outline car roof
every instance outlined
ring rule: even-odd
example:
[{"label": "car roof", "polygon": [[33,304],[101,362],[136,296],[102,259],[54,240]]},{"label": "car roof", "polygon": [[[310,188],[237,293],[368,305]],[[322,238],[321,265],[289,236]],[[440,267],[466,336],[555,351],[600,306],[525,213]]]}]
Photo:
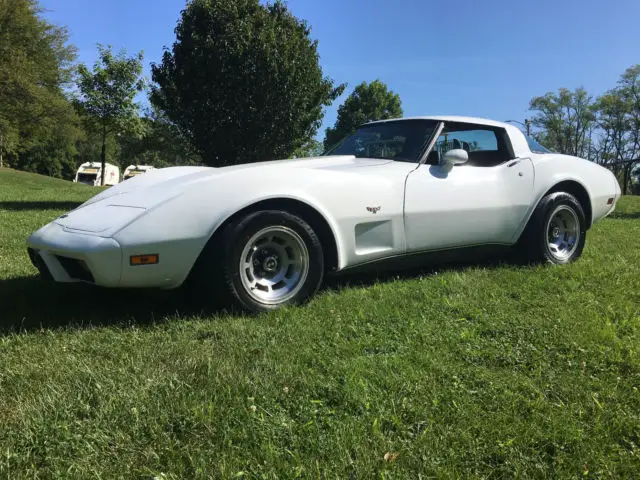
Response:
[{"label": "car roof", "polygon": [[480,124],[490,126],[504,128],[515,128],[514,126],[507,123],[479,117],[449,115],[445,116],[419,116],[407,117],[374,121],[370,122],[367,124],[411,120],[429,120],[449,122]]}]

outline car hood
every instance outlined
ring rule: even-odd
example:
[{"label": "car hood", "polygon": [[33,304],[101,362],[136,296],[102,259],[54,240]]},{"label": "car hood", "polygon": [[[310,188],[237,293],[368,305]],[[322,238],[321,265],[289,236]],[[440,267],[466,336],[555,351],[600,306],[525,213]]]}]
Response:
[{"label": "car hood", "polygon": [[391,163],[393,160],[357,158],[353,156],[327,156],[253,163],[218,168],[208,167],[172,167],[154,170],[130,179],[108,189],[93,197],[83,204],[79,208],[108,199],[118,205],[147,208],[156,204],[160,200],[179,194],[189,184],[246,170],[251,169],[253,174],[263,171],[303,169],[320,170],[348,171],[354,169],[371,168]]},{"label": "car hood", "polygon": [[154,170],[125,181],[115,186],[108,188],[81,205],[76,209],[54,220],[65,229],[108,236],[127,225],[148,210],[181,195],[194,185],[218,177],[231,176],[238,173],[242,175],[241,171],[250,169],[253,175],[276,171],[305,169],[314,170],[327,170],[345,173],[354,169],[370,169],[393,162],[385,159],[365,159],[352,156],[328,156],[291,160],[281,160],[239,165],[219,168],[207,167],[172,167]]}]

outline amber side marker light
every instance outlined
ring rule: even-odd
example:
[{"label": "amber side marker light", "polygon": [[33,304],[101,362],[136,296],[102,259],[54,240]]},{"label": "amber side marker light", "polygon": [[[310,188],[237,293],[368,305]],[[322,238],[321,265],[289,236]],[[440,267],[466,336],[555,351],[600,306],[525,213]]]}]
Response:
[{"label": "amber side marker light", "polygon": [[159,263],[159,254],[147,254],[145,255],[136,255],[130,257],[130,265],[134,266],[145,265],[153,265]]}]

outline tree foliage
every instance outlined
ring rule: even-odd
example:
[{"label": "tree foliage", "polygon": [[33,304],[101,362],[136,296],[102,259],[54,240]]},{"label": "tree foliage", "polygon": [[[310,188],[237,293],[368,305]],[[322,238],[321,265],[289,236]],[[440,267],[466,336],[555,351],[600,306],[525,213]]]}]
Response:
[{"label": "tree foliage", "polygon": [[176,126],[170,122],[159,111],[153,110],[141,119],[141,135],[124,134],[119,137],[119,150],[123,162],[121,167],[125,168],[130,164],[138,164],[151,165],[159,168],[178,165],[184,166],[202,164],[201,159],[186,139],[180,133]]},{"label": "tree foliage", "polygon": [[599,129],[597,133],[599,140],[596,146],[596,154],[600,164],[613,164],[624,161],[628,152],[628,139],[626,133],[628,129],[628,105],[619,94],[620,93],[613,90],[599,97],[594,105],[594,109],[597,115],[597,125]]},{"label": "tree foliage", "polygon": [[195,146],[208,165],[219,166],[287,157],[307,143],[319,128],[323,114],[323,107],[330,104],[342,92],[343,86],[335,86],[333,81],[323,75],[317,51],[317,42],[311,39],[308,25],[291,14],[282,2],[262,4],[259,0],[192,0],[186,5],[176,28],[176,40],[171,50],[165,51],[161,64],[152,66],[152,76],[157,85],[152,88],[151,99]]},{"label": "tree foliage", "polygon": [[67,43],[68,35],[65,29],[53,25],[40,18],[40,8],[35,0],[0,0],[0,164],[7,163],[14,167],[60,177],[65,171],[73,168],[73,158],[76,153],[75,144],[82,134],[77,116],[64,91],[71,81],[75,49]]},{"label": "tree foliage", "polygon": [[315,139],[311,139],[304,145],[293,153],[293,157],[297,158],[316,157],[322,155],[323,151],[323,144]]},{"label": "tree foliage", "polygon": [[101,183],[104,184],[107,139],[110,134],[135,131],[139,126],[139,106],[135,100],[136,95],[144,89],[145,83],[142,77],[142,51],[136,56],[127,58],[124,49],[114,56],[110,46],[104,47],[98,44],[99,58],[91,71],[83,64],[78,67],[78,86],[79,92],[78,105],[91,130],[100,134],[102,143],[101,150],[102,176]]},{"label": "tree foliage", "polygon": [[583,87],[572,91],[562,87],[557,93],[550,92],[540,97],[533,98],[530,103],[530,109],[538,113],[532,119],[532,124],[543,131],[543,141],[550,148],[560,153],[583,157],[589,156],[590,145],[589,140],[589,135],[594,123],[595,117],[592,98]]},{"label": "tree foliage", "polygon": [[582,87],[573,91],[564,88],[555,93],[551,93],[531,99],[530,108],[537,113],[532,122],[538,129],[536,135],[541,142],[558,152],[587,158],[610,168],[618,178],[625,194],[630,186],[634,172],[638,172],[640,149],[640,64],[627,69],[621,76],[616,86],[594,100]]},{"label": "tree foliage", "polygon": [[333,128],[326,128],[324,144],[326,150],[354,131],[359,125],[371,121],[402,117],[403,111],[399,95],[388,89],[387,85],[379,80],[369,83],[363,82],[355,88],[338,110],[337,120]]},{"label": "tree foliage", "polygon": [[627,69],[621,76],[616,87],[599,98],[597,107],[601,129],[601,157],[604,163],[611,163],[613,171],[617,174],[623,187],[623,193],[627,193],[634,171],[640,164],[638,160],[640,153],[640,65],[636,65]]},{"label": "tree foliage", "polygon": [[[127,59],[123,53],[114,56],[109,49],[99,48],[100,60],[92,73],[84,65],[79,68],[81,75],[75,79],[75,48],[69,44],[66,29],[52,25],[41,18],[41,10],[36,0],[0,0],[0,165],[68,179],[74,178],[78,164],[101,157],[103,144],[105,148],[105,161],[123,166],[133,163],[144,163],[160,166],[196,164],[200,159],[189,147],[188,143],[168,120],[155,112],[140,117],[134,97],[141,89],[141,55]],[[76,84],[74,80],[81,82],[80,97],[73,99],[69,92]],[[107,136],[103,138],[103,125],[107,125]]]}]

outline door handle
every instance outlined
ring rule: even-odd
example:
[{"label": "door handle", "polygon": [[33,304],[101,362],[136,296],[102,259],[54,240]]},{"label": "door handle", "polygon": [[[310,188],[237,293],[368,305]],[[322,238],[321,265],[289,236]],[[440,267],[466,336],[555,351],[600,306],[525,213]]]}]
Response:
[{"label": "door handle", "polygon": [[518,160],[513,161],[508,164],[507,163],[507,167],[509,167],[509,168],[514,166],[518,164],[521,160],[518,159]]}]

